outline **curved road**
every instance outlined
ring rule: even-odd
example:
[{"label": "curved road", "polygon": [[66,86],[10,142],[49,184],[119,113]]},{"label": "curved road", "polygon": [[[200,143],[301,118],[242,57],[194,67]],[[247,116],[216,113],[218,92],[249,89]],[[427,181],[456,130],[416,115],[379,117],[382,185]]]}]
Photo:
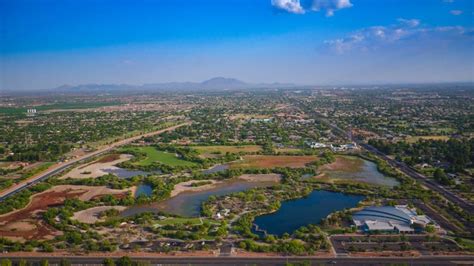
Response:
[{"label": "curved road", "polygon": [[186,122],[178,125],[163,129],[132,137],[116,142],[98,150],[79,157],[67,162],[59,163],[51,167],[47,170],[39,174],[14,185],[0,192],[0,202],[26,188],[36,184],[51,176],[56,174],[64,170],[68,167],[76,163],[89,159],[93,157],[112,150],[113,149],[130,143],[143,137],[147,137],[156,135],[164,132],[171,131],[183,126],[191,124],[191,122]]}]

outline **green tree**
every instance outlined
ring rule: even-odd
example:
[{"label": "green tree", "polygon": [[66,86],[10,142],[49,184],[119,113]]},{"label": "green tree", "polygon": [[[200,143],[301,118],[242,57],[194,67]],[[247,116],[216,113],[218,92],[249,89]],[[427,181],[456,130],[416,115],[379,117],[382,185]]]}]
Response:
[{"label": "green tree", "polygon": [[46,259],[42,259],[40,262],[40,266],[49,266],[49,261]]},{"label": "green tree", "polygon": [[3,266],[12,266],[12,264],[11,260],[7,259],[3,259],[0,261],[0,265]]},{"label": "green tree", "polygon": [[120,266],[132,266],[132,261],[128,256],[124,256],[122,257],[117,261],[117,265]]},{"label": "green tree", "polygon": [[68,260],[63,258],[62,260],[61,258],[59,265],[62,266],[71,266],[71,262]]},{"label": "green tree", "polygon": [[116,265],[113,259],[109,258],[105,258],[103,262],[104,265],[107,266],[114,266]]}]

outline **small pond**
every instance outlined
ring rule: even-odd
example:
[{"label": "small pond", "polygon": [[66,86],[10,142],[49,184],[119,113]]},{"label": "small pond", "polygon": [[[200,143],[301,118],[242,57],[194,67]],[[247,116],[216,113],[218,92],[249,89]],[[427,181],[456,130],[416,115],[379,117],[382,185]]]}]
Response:
[{"label": "small pond", "polygon": [[265,187],[277,184],[276,182],[250,182],[242,180],[232,180],[217,185],[216,187],[202,191],[186,192],[181,193],[176,196],[163,201],[162,202],[138,206],[133,206],[121,213],[124,216],[131,216],[145,212],[152,212],[156,213],[161,212],[165,212],[188,217],[199,217],[202,203],[206,201],[211,196],[222,196],[251,189],[257,187]]},{"label": "small pond", "polygon": [[225,164],[220,164],[222,165],[216,165],[211,168],[207,169],[202,171],[204,175],[207,175],[219,172],[224,171],[228,169],[229,169],[229,165]]},{"label": "small pond", "polygon": [[321,219],[325,218],[330,214],[336,211],[342,210],[346,208],[353,208],[365,197],[358,195],[351,195],[340,193],[319,190],[315,190],[306,197],[282,202],[280,209],[273,213],[256,217],[254,221],[255,226],[253,232],[261,235],[262,231],[265,231],[269,234],[279,235],[280,236],[286,232],[291,233],[302,226],[310,224],[319,224]]},{"label": "small pond", "polygon": [[147,184],[142,184],[138,185],[134,196],[137,197],[142,196],[140,195],[151,196],[152,194],[152,192],[153,190],[151,186]]},{"label": "small pond", "polygon": [[376,164],[370,161],[354,156],[337,156],[336,162],[322,167],[321,172],[331,179],[341,179],[358,181],[382,186],[393,187],[399,185],[399,182],[394,178],[386,176],[378,171]]}]

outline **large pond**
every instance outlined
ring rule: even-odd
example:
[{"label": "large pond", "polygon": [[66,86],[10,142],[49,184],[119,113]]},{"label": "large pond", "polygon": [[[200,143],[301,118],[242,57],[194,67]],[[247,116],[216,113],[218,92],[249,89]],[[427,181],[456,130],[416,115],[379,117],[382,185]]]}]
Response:
[{"label": "large pond", "polygon": [[232,194],[232,193],[244,191],[252,188],[274,186],[277,182],[250,182],[242,180],[234,180],[230,181],[227,181],[217,185],[213,188],[202,191],[188,192],[181,193],[176,196],[158,203],[137,206],[133,206],[121,213],[124,216],[130,216],[146,212],[154,212],[152,213],[164,212],[189,217],[199,217],[202,203],[206,201],[211,196],[222,196]]},{"label": "large pond", "polygon": [[285,233],[291,233],[302,226],[305,226],[311,224],[319,224],[322,219],[327,217],[330,213],[348,208],[354,208],[360,201],[364,199],[364,196],[346,194],[319,190],[315,190],[306,197],[298,199],[282,202],[280,209],[273,213],[256,217],[254,221],[256,228],[254,226],[254,232],[260,234],[264,231],[269,234],[279,235],[280,236]]},{"label": "large pond", "polygon": [[391,177],[386,176],[379,172],[376,164],[370,161],[362,159],[358,157],[354,156],[336,156],[336,162],[322,167],[321,172],[326,176],[331,179],[340,179],[351,180],[373,184],[378,185],[393,187],[400,184],[397,180]]}]

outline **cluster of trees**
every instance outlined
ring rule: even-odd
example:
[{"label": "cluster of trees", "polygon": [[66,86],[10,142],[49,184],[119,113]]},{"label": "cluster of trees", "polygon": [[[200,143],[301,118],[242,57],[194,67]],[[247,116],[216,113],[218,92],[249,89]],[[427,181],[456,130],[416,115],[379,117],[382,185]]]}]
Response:
[{"label": "cluster of trees", "polygon": [[414,143],[408,143],[403,141],[394,143],[382,140],[371,139],[368,143],[387,154],[395,155],[409,165],[413,165],[417,164],[426,163],[433,165],[439,164],[438,162],[449,163],[445,170],[452,172],[462,172],[468,167],[472,166],[474,162],[474,139],[468,139],[464,138],[460,139],[449,139],[448,141],[432,140],[421,140]]},{"label": "cluster of trees", "polygon": [[40,161],[52,161],[59,160],[60,156],[70,151],[72,147],[72,145],[64,143],[59,143],[54,141],[48,142],[44,142],[40,141],[39,143],[25,145],[27,144],[14,144],[11,148],[12,155],[8,155],[6,159],[8,161],[27,161],[31,162]]}]

